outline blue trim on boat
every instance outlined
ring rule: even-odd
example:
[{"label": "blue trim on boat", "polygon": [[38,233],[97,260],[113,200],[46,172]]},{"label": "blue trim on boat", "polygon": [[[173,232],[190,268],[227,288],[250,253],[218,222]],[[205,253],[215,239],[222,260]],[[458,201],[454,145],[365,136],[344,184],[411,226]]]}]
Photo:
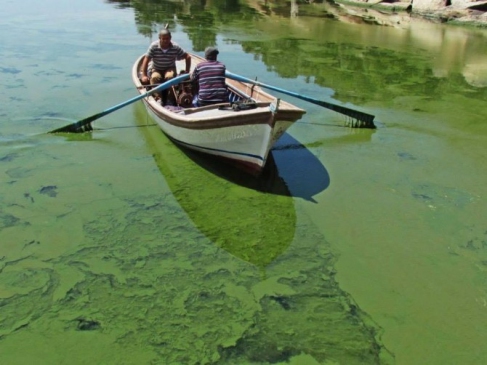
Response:
[{"label": "blue trim on boat", "polygon": [[[181,141],[171,137],[168,138],[170,138],[176,142],[182,145],[186,146],[190,146],[201,149],[214,151],[223,152],[236,155],[246,156],[258,159],[259,160],[264,161],[264,160],[261,156],[250,154],[237,152],[233,152],[231,151],[218,149],[205,147],[200,146],[191,144],[184,142]],[[221,156],[224,157],[226,156]]]}]

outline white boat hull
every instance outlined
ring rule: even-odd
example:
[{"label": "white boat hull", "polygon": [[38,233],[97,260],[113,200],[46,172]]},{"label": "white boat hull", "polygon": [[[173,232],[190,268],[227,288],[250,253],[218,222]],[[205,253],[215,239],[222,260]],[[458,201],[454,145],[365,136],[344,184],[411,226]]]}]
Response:
[{"label": "white boat hull", "polygon": [[[151,96],[143,99],[147,111],[156,122],[164,133],[177,143],[184,147],[227,160],[253,174],[259,174],[264,167],[270,150],[279,137],[298,119],[306,112],[286,102],[280,102],[270,95],[260,90],[256,92],[253,89],[253,99],[257,104],[256,108],[252,109],[236,111],[229,107],[229,104],[222,105],[208,106],[201,108],[181,108],[177,113],[162,106]],[[135,64],[133,70],[133,79],[140,92],[145,92],[137,76],[140,59]],[[236,91],[246,88],[244,95],[251,89],[248,85],[230,80],[226,80]],[[193,56],[193,65],[202,60],[197,57]]]}]

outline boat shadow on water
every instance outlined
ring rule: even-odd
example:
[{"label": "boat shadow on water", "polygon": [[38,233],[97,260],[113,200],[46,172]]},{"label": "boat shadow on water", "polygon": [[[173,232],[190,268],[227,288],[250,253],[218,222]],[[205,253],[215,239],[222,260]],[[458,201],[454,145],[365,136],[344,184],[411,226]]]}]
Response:
[{"label": "boat shadow on water", "polygon": [[279,174],[286,184],[292,196],[301,198],[316,203],[313,197],[328,188],[330,181],[330,177],[325,167],[319,159],[311,153],[309,149],[298,141],[288,133],[284,133],[276,143],[272,151],[275,162],[279,167]]},{"label": "boat shadow on water", "polygon": [[195,163],[213,174],[234,184],[260,192],[291,197],[301,198],[315,203],[313,196],[325,190],[329,185],[329,176],[327,171],[320,161],[303,145],[286,132],[276,144],[275,148],[270,151],[265,167],[260,175],[253,176],[232,165],[227,163],[223,160],[202,154],[183,147],[180,150]]},{"label": "boat shadow on water", "polygon": [[[199,231],[214,244],[233,255],[258,267],[262,270],[284,252],[293,241],[296,228],[296,215],[292,190],[301,192],[312,193],[325,188],[326,184],[319,186],[310,184],[301,188],[297,186],[299,170],[286,171],[286,175],[292,186],[287,185],[287,180],[282,176],[273,156],[260,177],[253,177],[218,160],[175,145],[157,126],[149,125],[140,130],[147,142],[149,149],[173,196]],[[143,107],[140,103],[134,108],[136,119],[139,125],[152,124]],[[315,162],[309,157],[309,161],[286,161],[298,165],[312,166]],[[278,159],[290,159],[283,151],[277,151]],[[293,141],[291,136],[285,138],[286,145]],[[303,153],[298,153],[296,158],[306,159]],[[324,183],[328,179],[322,175],[321,179]],[[327,172],[322,166],[321,171]],[[297,151],[304,152],[304,148]]]}]

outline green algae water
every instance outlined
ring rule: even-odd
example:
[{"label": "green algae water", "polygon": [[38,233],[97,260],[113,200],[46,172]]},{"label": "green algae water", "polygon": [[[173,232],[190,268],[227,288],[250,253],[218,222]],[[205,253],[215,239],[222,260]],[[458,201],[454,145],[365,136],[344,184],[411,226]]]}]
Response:
[{"label": "green algae water", "polygon": [[[481,30],[445,27],[419,21],[388,27],[332,21],[335,8],[324,4],[274,3],[266,7],[256,3],[222,2],[87,1],[68,5],[60,0],[31,1],[2,3],[0,87],[0,364],[256,364],[478,364],[487,363],[487,224],[487,165],[487,68],[487,33]],[[173,145],[154,125],[141,104],[131,105],[94,122],[95,132],[81,135],[50,135],[45,132],[101,111],[136,95],[130,79],[130,68],[164,23],[170,23],[174,39],[187,50],[201,54],[207,45],[217,45],[229,70],[283,88],[375,114],[377,130],[349,129],[343,116],[298,100],[288,99],[308,112],[276,145],[267,172],[257,180]]]}]

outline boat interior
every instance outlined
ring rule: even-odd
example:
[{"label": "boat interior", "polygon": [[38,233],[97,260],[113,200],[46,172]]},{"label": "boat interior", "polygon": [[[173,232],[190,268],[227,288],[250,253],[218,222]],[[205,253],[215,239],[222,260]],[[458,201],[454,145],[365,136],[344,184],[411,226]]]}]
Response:
[{"label": "boat interior", "polygon": [[[253,109],[260,107],[268,107],[272,101],[259,101],[259,98],[254,98],[254,86],[248,87],[247,92],[238,89],[234,86],[227,83],[229,102],[197,107],[194,104],[197,90],[193,82],[189,80],[170,87],[160,100],[161,105],[166,109],[173,112],[187,115],[198,112],[201,116],[206,111],[214,113],[215,109],[224,110],[232,110],[237,111]],[[145,87],[141,86],[148,92],[153,85]]]}]

